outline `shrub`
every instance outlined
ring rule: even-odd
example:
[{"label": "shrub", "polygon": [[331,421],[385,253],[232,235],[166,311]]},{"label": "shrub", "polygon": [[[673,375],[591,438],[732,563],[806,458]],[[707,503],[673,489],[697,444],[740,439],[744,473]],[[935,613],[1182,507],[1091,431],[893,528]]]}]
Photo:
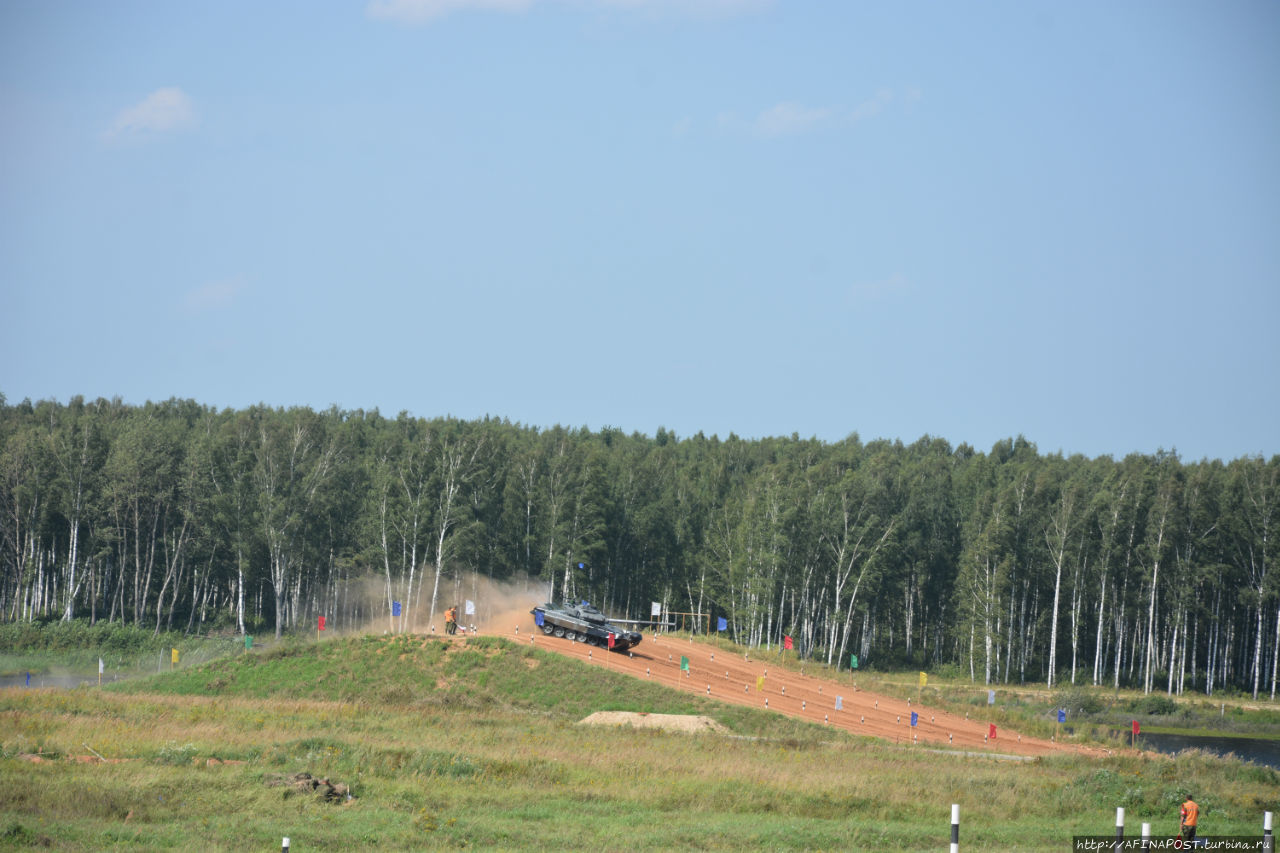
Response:
[{"label": "shrub", "polygon": [[1135,700],[1130,703],[1130,711],[1152,715],[1169,715],[1176,714],[1179,709],[1178,704],[1170,697],[1158,694],[1152,694]]},{"label": "shrub", "polygon": [[190,743],[179,745],[169,742],[159,749],[156,757],[157,763],[168,765],[179,766],[191,764],[199,752],[197,747]]},{"label": "shrub", "polygon": [[1075,686],[1055,692],[1054,701],[1057,707],[1064,708],[1070,713],[1083,714],[1087,715],[1101,713],[1105,707],[1104,700],[1099,692],[1084,687]]},{"label": "shrub", "polygon": [[935,678],[942,681],[960,681],[969,679],[969,673],[968,668],[960,664],[948,663],[936,664],[928,668],[931,680]]}]

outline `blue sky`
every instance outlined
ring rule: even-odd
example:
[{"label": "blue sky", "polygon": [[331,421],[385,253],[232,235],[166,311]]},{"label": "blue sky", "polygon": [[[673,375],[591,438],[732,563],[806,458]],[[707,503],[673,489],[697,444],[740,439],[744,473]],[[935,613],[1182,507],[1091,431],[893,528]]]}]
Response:
[{"label": "blue sky", "polygon": [[305,405],[472,418],[492,415],[525,424],[718,434],[917,439],[925,433],[982,449],[1021,433],[1044,451],[1112,456],[1175,448],[1188,460],[1280,453],[1280,5],[1273,2],[805,2],[786,0],[389,0],[183,3],[5,0],[0,10],[0,385],[8,401],[118,396],[130,403],[181,397],[220,407]]}]

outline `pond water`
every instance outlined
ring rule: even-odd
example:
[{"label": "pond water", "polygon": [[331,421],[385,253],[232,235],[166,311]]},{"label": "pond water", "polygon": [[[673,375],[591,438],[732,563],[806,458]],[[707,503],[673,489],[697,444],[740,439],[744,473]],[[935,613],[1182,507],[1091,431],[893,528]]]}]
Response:
[{"label": "pond water", "polygon": [[1280,740],[1276,740],[1223,736],[1207,736],[1153,733],[1140,733],[1138,742],[1145,748],[1168,754],[1172,754],[1188,749],[1202,749],[1223,756],[1233,754],[1240,759],[1280,770]]}]

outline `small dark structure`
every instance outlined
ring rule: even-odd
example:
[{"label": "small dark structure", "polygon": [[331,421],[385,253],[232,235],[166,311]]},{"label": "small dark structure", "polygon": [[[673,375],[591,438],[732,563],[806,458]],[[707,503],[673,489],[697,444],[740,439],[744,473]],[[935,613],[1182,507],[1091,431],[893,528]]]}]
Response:
[{"label": "small dark structure", "polygon": [[290,775],[273,775],[265,778],[264,783],[269,787],[283,787],[290,793],[314,794],[320,801],[337,804],[346,802],[353,799],[348,785],[325,778],[317,778],[306,772],[302,772]]}]

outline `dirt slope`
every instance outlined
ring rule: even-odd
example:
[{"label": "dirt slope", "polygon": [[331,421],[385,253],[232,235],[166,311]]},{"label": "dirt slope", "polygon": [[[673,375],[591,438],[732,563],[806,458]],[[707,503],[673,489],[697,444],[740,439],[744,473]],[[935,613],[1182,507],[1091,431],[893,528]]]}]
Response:
[{"label": "dirt slope", "polygon": [[[1089,752],[1085,747],[1028,737],[1000,727],[994,740],[989,738],[989,721],[958,716],[922,705],[867,692],[844,682],[771,668],[767,659],[733,655],[700,642],[646,634],[643,642],[628,653],[616,653],[544,634],[525,616],[526,623],[502,631],[495,626],[479,633],[501,636],[637,677],[651,679],[670,687],[709,696],[720,701],[756,707],[904,744],[938,745],[993,754],[1035,756],[1064,751]],[[681,670],[681,656],[689,658],[688,672]],[[917,726],[910,726],[911,712],[918,713]],[[842,709],[835,709],[839,697]]]}]

